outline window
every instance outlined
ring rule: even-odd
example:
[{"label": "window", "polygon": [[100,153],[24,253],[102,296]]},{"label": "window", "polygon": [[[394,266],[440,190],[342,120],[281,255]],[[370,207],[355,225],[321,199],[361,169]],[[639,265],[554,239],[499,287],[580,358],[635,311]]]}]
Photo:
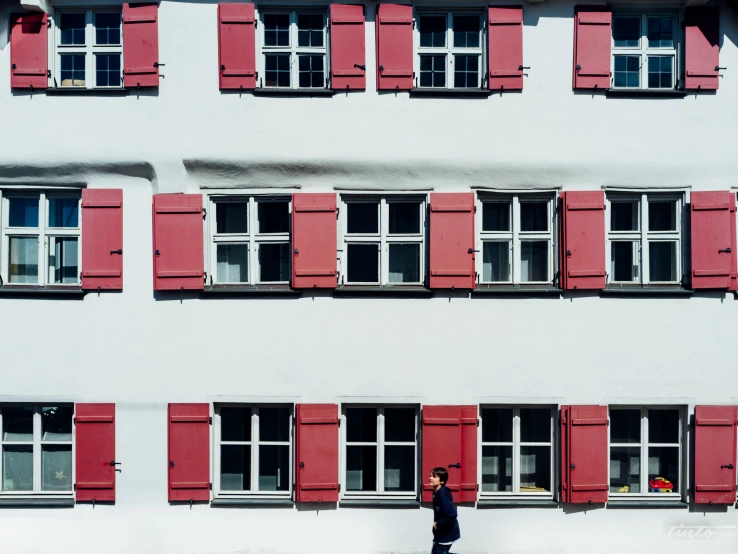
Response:
[{"label": "window", "polygon": [[122,87],[122,25],[121,12],[101,9],[81,11],[60,11],[55,14],[56,23],[54,37],[55,50],[53,75],[55,86],[75,88],[101,88]]},{"label": "window", "polygon": [[342,215],[344,243],[342,254],[341,284],[407,285],[421,285],[424,280],[425,252],[424,248],[426,201],[425,197],[411,196],[366,197],[356,196],[343,196]]},{"label": "window", "polygon": [[466,12],[438,13],[419,13],[417,17],[418,24],[415,32],[416,50],[417,51],[415,73],[420,78],[415,84],[421,88],[481,88],[484,74],[483,37],[483,16],[476,12]]},{"label": "window", "polygon": [[215,471],[215,495],[244,495],[287,496],[291,495],[292,479],[292,407],[277,405],[246,406],[242,405],[215,405],[215,438],[216,442],[214,463]]},{"label": "window", "polygon": [[3,406],[0,410],[0,420],[2,456],[0,456],[0,494],[73,494],[72,426],[73,406],[32,406],[11,404]]},{"label": "window", "polygon": [[210,256],[211,264],[211,283],[251,285],[270,283],[288,284],[290,280],[290,225],[291,203],[289,198],[276,198],[239,196],[241,197],[211,197],[210,204],[210,231],[212,239]]},{"label": "window", "polygon": [[610,435],[609,492],[610,497],[641,495],[646,496],[680,496],[682,479],[682,411],[678,408],[614,407],[609,410],[610,423],[609,427]]},{"label": "window", "polygon": [[608,283],[619,284],[679,284],[682,279],[681,246],[682,196],[657,194],[609,194],[607,198],[607,208],[606,212],[608,235]]},{"label": "window", "polygon": [[523,407],[502,406],[482,408],[482,441],[481,494],[496,495],[500,494],[511,495],[539,496],[547,498],[553,498],[553,439],[554,427],[553,408],[529,406]]},{"label": "window", "polygon": [[80,193],[20,191],[3,191],[0,195],[2,202],[2,280],[7,285],[79,285],[80,253],[80,224],[79,220],[80,202]]},{"label": "window", "polygon": [[301,89],[327,88],[328,71],[326,11],[321,9],[305,11],[267,11],[260,14],[262,54],[261,59],[262,65],[260,87],[270,88]]},{"label": "window", "polygon": [[477,208],[478,248],[482,255],[482,271],[479,282],[485,284],[550,284],[553,280],[554,254],[554,220],[553,195],[524,194],[516,195],[480,194],[479,198],[480,204]]},{"label": "window", "polygon": [[416,407],[404,406],[391,406],[377,407],[362,405],[344,407],[342,417],[343,421],[342,430],[345,448],[343,460],[343,495],[359,497],[386,496],[415,498],[417,494],[418,451],[417,447],[418,425],[418,411]]},{"label": "window", "polygon": [[676,79],[677,69],[677,27],[678,19],[676,13],[665,13],[629,14],[613,14],[613,87],[618,88],[643,89],[675,89],[677,85]]}]

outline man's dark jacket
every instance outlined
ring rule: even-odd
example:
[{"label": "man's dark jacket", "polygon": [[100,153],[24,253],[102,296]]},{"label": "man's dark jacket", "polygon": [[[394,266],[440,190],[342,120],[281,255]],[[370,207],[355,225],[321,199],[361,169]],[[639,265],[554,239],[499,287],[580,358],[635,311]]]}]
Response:
[{"label": "man's dark jacket", "polygon": [[457,512],[450,490],[445,486],[441,486],[438,490],[434,492],[433,498],[434,521],[437,527],[434,531],[434,542],[439,543],[448,543],[460,539],[460,531],[457,518]]}]

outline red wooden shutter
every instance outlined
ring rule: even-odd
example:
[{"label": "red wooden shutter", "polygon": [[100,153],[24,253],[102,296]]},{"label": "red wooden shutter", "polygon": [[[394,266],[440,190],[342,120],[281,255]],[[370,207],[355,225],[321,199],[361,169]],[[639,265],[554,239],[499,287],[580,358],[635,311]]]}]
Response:
[{"label": "red wooden shutter", "polygon": [[378,9],[376,29],[377,35],[377,90],[409,90],[413,88],[413,7],[408,5],[380,4]]},{"label": "red wooden shutter", "polygon": [[115,502],[115,404],[76,404],[75,411],[75,449],[76,481],[75,488],[77,501]]},{"label": "red wooden shutter", "polygon": [[210,501],[210,417],[209,404],[169,404],[168,409],[169,428],[168,433],[169,501]]},{"label": "red wooden shutter", "polygon": [[339,443],[338,430],[338,406],[334,404],[297,404],[296,409],[296,424],[295,464],[295,481],[296,485],[295,498],[296,502],[338,502],[338,478]]},{"label": "red wooden shutter", "polygon": [[719,83],[719,7],[685,7],[685,78],[684,85],[685,89],[698,90],[717,90]]},{"label": "red wooden shutter", "polygon": [[158,3],[123,3],[123,20],[124,87],[159,87],[158,48]]},{"label": "red wooden shutter", "polygon": [[576,6],[574,22],[574,60],[573,89],[606,89],[610,88],[611,38],[612,13],[610,6]]},{"label": "red wooden shutter", "polygon": [[422,458],[421,479],[423,483],[422,494],[422,502],[432,502],[432,488],[426,481],[433,467],[443,467],[448,469],[449,475],[447,486],[453,493],[455,502],[475,502],[477,498],[477,427],[478,423],[476,406],[424,406],[422,413]]},{"label": "red wooden shutter", "polygon": [[82,189],[82,288],[86,290],[104,289],[121,290],[123,286],[123,257],[122,248],[123,244],[122,189]]},{"label": "red wooden shutter", "polygon": [[572,191],[562,193],[562,220],[561,224],[562,236],[560,286],[564,289],[604,289],[606,284],[605,257],[605,242],[604,191],[587,192]]},{"label": "red wooden shutter", "polygon": [[475,278],[474,234],[474,193],[430,193],[430,289],[470,289],[474,288]]},{"label": "red wooden shutter", "polygon": [[362,90],[366,89],[366,70],[365,24],[364,7],[359,5],[330,4],[331,59],[331,87],[335,90]]},{"label": "red wooden shutter", "polygon": [[256,85],[256,72],[255,68],[256,60],[255,11],[253,3],[240,3],[236,4],[218,4],[219,59],[219,84],[221,90],[230,89],[254,89]]},{"label": "red wooden shutter", "polygon": [[202,194],[156,194],[153,199],[154,255],[154,290],[202,290],[204,286],[203,221]]},{"label": "red wooden shutter", "polygon": [[569,503],[605,503],[608,498],[608,410],[606,406],[563,406],[561,410],[562,502]]},{"label": "red wooden shutter", "polygon": [[488,36],[489,78],[489,90],[523,90],[523,7],[488,7],[488,19],[489,29]]},{"label": "red wooden shutter", "polygon": [[715,192],[692,192],[690,201],[691,225],[691,254],[692,288],[697,289],[707,288],[736,290],[736,285],[738,274],[736,247],[736,202],[734,193],[727,191],[717,191]]},{"label": "red wooden shutter", "polygon": [[22,14],[12,14],[10,18],[11,88],[47,89],[48,84],[48,42],[47,15],[43,13],[24,13]]},{"label": "red wooden shutter", "polygon": [[695,406],[695,439],[694,502],[698,504],[732,504],[736,502],[736,462],[738,410],[735,406]]},{"label": "red wooden shutter", "polygon": [[293,262],[292,267],[292,287],[297,288],[335,288],[337,272],[336,252],[337,230],[337,216],[336,197],[334,193],[305,194],[295,193],[292,199],[293,224],[292,229]]}]

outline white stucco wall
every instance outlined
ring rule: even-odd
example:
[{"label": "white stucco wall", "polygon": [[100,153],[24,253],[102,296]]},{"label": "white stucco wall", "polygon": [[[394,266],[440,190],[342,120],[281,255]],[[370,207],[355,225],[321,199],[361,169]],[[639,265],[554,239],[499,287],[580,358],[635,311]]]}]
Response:
[{"label": "white stucco wall", "polygon": [[[172,506],[167,504],[166,403],[237,401],[341,402],[384,399],[430,404],[479,403],[670,403],[684,405],[738,403],[738,375],[733,347],[738,305],[732,294],[705,293],[673,298],[614,298],[585,293],[552,298],[487,298],[438,293],[432,298],[349,298],[322,293],[294,298],[243,298],[155,297],[152,290],[151,193],[237,187],[300,187],[305,191],[332,191],[337,187],[407,190],[466,191],[473,186],[596,190],[603,186],[690,187],[694,190],[724,190],[736,186],[735,130],[738,126],[738,15],[722,6],[720,64],[727,67],[716,94],[659,99],[610,98],[571,91],[573,3],[555,0],[524,5],[524,61],[530,68],[523,92],[481,99],[416,98],[375,92],[374,3],[367,7],[367,91],[328,98],[272,98],[218,92],[216,3],[163,1],[160,8],[160,60],[165,64],[160,90],[125,97],[49,96],[9,90],[8,13],[17,6],[6,0],[0,8],[0,184],[77,184],[124,189],[124,293],[88,295],[82,300],[0,298],[0,401],[116,402],[117,459],[123,463],[114,506],[79,505],[72,509],[1,509],[0,552],[296,554],[327,553],[412,554],[430,551],[431,510],[214,508],[206,505]],[[464,507],[459,512],[463,538],[454,550],[463,553],[735,552],[738,547],[738,511],[730,509],[479,509]],[[673,526],[727,526],[708,538],[670,538],[669,529]]]}]

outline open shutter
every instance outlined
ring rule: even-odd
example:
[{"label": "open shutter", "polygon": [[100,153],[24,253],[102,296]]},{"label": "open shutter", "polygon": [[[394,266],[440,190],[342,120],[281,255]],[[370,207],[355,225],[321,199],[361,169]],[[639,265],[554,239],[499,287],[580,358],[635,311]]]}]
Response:
[{"label": "open shutter", "polygon": [[10,19],[11,86],[11,88],[46,89],[48,85],[48,30],[47,15],[43,13],[24,13],[22,14],[11,14]]},{"label": "open shutter", "polygon": [[380,4],[378,9],[376,29],[377,35],[377,90],[409,90],[413,88],[413,7],[408,5]]},{"label": "open shutter", "polygon": [[158,3],[124,3],[122,12],[123,20],[124,87],[159,87],[158,38]]},{"label": "open shutter", "polygon": [[473,289],[475,281],[474,230],[474,193],[430,193],[430,289]]},{"label": "open shutter", "polygon": [[199,403],[197,404],[169,404],[168,409],[169,426],[168,433],[169,501],[210,501],[210,419],[209,404]]},{"label": "open shutter", "polygon": [[239,3],[235,4],[218,4],[219,59],[219,85],[221,90],[232,89],[254,89],[256,85],[256,48],[255,25],[255,11],[253,3]]},{"label": "open shutter", "polygon": [[685,7],[685,75],[684,88],[690,90],[718,90],[719,79],[719,7]]},{"label": "open shutter", "polygon": [[123,232],[122,205],[123,195],[121,189],[82,189],[82,288],[86,290],[104,289],[111,290],[122,290],[123,286],[122,268],[123,264]]},{"label": "open shutter", "polygon": [[694,503],[699,504],[733,504],[736,500],[736,459],[737,439],[736,430],[738,410],[735,406],[695,406],[695,458],[694,481]]},{"label": "open shutter", "polygon": [[336,195],[332,193],[302,194],[295,193],[292,199],[292,245],[293,249],[292,282],[293,288],[335,288],[337,271],[336,251],[337,231],[337,216]]},{"label": "open shutter", "polygon": [[203,221],[202,194],[156,194],[153,200],[154,254],[154,290],[202,290],[204,286]]},{"label": "open shutter", "polygon": [[489,79],[489,90],[523,90],[523,8],[517,7],[488,7],[488,22],[489,26],[488,39]]},{"label": "open shutter", "polygon": [[330,4],[331,61],[331,87],[335,90],[366,90],[366,69],[365,24],[364,7],[359,5]]},{"label": "open shutter", "polygon": [[692,289],[723,289],[736,290],[737,265],[736,242],[736,203],[735,194],[729,191],[718,191],[714,192],[692,192],[690,200],[691,230],[691,255]]},{"label": "open shutter", "polygon": [[605,503],[608,498],[608,410],[606,406],[563,406],[561,410],[562,468],[562,501],[568,503]]},{"label": "open shutter", "polygon": [[610,6],[576,6],[574,22],[574,60],[573,89],[608,89],[610,85],[610,70],[612,13]]},{"label": "open shutter", "polygon": [[605,256],[605,221],[604,212],[605,208],[603,191],[582,192],[578,191],[561,192],[562,206],[562,239],[560,281],[560,287],[564,289],[603,289],[606,285]]},{"label": "open shutter", "polygon": [[115,404],[75,404],[75,452],[76,479],[75,488],[77,501],[115,502]]},{"label": "open shutter", "polygon": [[337,502],[339,489],[338,476],[339,447],[338,424],[338,406],[334,404],[297,404],[296,409],[296,433],[295,480],[296,484],[295,497],[296,502]]}]

